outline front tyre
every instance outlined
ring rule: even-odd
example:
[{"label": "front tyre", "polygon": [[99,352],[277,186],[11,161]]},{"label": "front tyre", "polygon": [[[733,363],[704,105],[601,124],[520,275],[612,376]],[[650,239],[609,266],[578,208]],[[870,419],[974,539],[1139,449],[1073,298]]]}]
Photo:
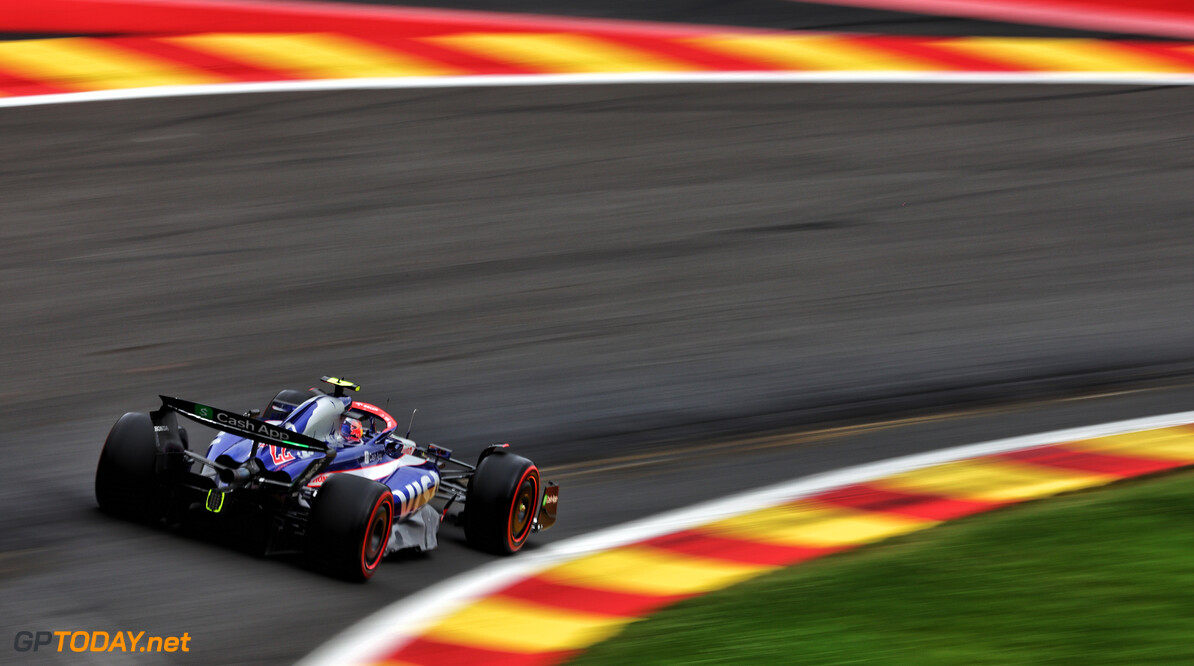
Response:
[{"label": "front tyre", "polygon": [[364,581],[373,576],[385,553],[395,514],[392,493],[385,485],[369,479],[348,474],[333,474],[322,486],[314,499],[307,526],[305,549],[309,564],[322,572],[351,581]]},{"label": "front tyre", "polygon": [[497,554],[511,554],[520,550],[531,533],[536,506],[540,496],[540,478],[538,469],[530,460],[499,449],[481,459],[469,484],[463,516],[464,531],[469,544],[478,549]]}]

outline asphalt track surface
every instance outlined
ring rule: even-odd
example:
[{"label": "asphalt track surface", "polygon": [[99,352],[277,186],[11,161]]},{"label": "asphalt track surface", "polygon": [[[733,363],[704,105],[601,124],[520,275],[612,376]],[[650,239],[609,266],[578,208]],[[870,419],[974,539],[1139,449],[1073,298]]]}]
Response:
[{"label": "asphalt track surface", "polygon": [[[473,457],[486,442],[511,441],[563,484],[560,522],[539,544],[701,500],[836,467],[985,439],[1189,409],[1194,242],[1187,229],[1194,207],[1189,88],[915,85],[680,85],[676,84],[206,97],[8,109],[0,113],[7,158],[0,167],[0,325],[5,382],[0,391],[0,612],[6,641],[19,630],[125,630],[192,637],[190,653],[169,658],[180,663],[289,663],[368,612],[488,558],[464,548],[458,530],[446,526],[439,552],[388,563],[369,585],[346,585],[279,561],[108,519],[93,508],[93,466],[106,430],[123,411],[152,409],[159,391],[239,409],[262,405],[279,387],[308,387],[321,373],[349,376],[397,414],[419,407],[413,435]],[[770,441],[751,438],[771,428],[813,431],[835,423],[860,426]],[[73,663],[68,656],[39,655],[35,663]]]}]

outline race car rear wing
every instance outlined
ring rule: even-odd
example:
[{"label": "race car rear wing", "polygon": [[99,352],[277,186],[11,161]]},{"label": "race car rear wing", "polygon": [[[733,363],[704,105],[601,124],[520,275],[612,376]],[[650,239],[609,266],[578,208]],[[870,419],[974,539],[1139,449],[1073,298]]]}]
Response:
[{"label": "race car rear wing", "polygon": [[[316,439],[252,417],[168,396],[161,396],[162,408],[150,413],[156,438],[163,450],[179,452],[192,462],[196,461],[216,469],[219,477],[226,485],[208,492],[209,509],[218,512],[213,506],[222,506],[222,494],[253,483],[276,485],[289,488],[291,497],[301,493],[313,477],[327,469],[336,457],[335,449]],[[247,459],[233,466],[204,458],[198,454],[188,451],[181,440],[176,414],[215,429],[252,440],[253,448]],[[304,470],[288,484],[262,477],[258,453],[265,444],[292,450],[322,453],[320,457],[313,457]]]},{"label": "race car rear wing", "polygon": [[[258,442],[292,450],[315,452],[334,455],[332,448],[325,443],[305,435],[241,414],[168,396],[162,395],[163,412],[168,410],[209,427]],[[154,418],[155,426],[161,425],[158,418]],[[151,413],[151,417],[158,413]]]}]

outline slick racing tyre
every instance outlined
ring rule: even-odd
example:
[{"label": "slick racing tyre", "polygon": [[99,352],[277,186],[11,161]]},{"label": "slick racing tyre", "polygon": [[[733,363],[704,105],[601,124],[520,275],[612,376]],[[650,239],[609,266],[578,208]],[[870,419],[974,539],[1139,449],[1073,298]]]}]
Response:
[{"label": "slick racing tyre", "polygon": [[97,467],[95,481],[95,495],[100,508],[113,515],[134,520],[150,520],[160,515],[155,489],[157,476],[155,472],[158,454],[154,427],[149,415],[145,413],[126,413],[114,424],[107,437]]},{"label": "slick racing tyre", "polygon": [[537,467],[527,459],[499,449],[481,459],[469,484],[463,516],[464,531],[469,544],[478,549],[497,554],[511,554],[522,548],[531,532],[537,502],[540,496],[540,479]]},{"label": "slick racing tyre", "polygon": [[364,581],[372,577],[385,554],[395,514],[392,492],[383,484],[366,478],[347,474],[334,474],[324,482],[313,501],[307,525],[305,549],[308,562],[313,568],[330,575],[352,581]]}]

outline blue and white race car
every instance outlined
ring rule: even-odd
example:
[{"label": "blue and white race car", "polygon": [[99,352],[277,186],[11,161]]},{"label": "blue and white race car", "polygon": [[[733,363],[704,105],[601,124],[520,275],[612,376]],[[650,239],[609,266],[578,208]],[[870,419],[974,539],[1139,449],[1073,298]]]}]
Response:
[{"label": "blue and white race car", "polygon": [[[406,549],[429,550],[436,547],[438,529],[452,506],[464,506],[459,515],[469,544],[498,555],[518,552],[531,534],[554,525],[559,486],[541,481],[538,467],[500,443],[484,449],[475,466],[453,459],[450,450],[433,445],[421,446],[398,432],[398,423],[385,410],[347,395],[360,387],[341,378],[323,377],[334,389],[332,395],[319,390],[283,390],[262,410],[238,413],[162,395],[158,411],[125,413],[110,430],[97,466],[95,492],[101,509],[124,518],[177,527],[220,532],[257,547],[265,554],[302,553],[316,569],[350,580],[370,579],[386,554]],[[178,425],[177,414],[219,431],[202,456],[190,450],[187,431]]]}]

